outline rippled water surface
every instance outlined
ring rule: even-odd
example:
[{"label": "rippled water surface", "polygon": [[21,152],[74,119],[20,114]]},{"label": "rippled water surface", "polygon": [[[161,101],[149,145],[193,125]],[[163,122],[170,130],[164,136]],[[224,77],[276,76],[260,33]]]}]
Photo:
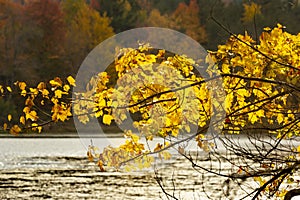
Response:
[{"label": "rippled water surface", "polygon": [[[108,199],[129,199],[127,200],[167,199],[156,181],[156,178],[162,178],[165,189],[172,193],[175,189],[175,194],[183,199],[214,199],[238,199],[244,194],[241,188],[237,187],[231,188],[226,188],[226,178],[217,177],[209,174],[201,173],[192,169],[191,165],[187,160],[175,155],[171,160],[159,166],[156,176],[153,170],[148,170],[128,173],[122,172],[100,172],[98,168],[92,163],[88,162],[86,155],[86,145],[90,141],[84,141],[77,138],[60,139],[56,138],[27,139],[29,138],[18,139],[2,138],[0,142],[0,199]],[[122,139],[115,138],[113,139],[100,139],[93,141],[99,146],[105,146],[109,144],[120,143]],[[203,167],[216,168],[220,167],[220,162],[203,160],[201,163]],[[223,164],[222,168],[229,171],[232,170],[230,165]],[[255,186],[253,182],[248,182],[249,187]],[[224,198],[225,193],[229,193],[229,197]],[[159,159],[157,164],[160,164]]]}]

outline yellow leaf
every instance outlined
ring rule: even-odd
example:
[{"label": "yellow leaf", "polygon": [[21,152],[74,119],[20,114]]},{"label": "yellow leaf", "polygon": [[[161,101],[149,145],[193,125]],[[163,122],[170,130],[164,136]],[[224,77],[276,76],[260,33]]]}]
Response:
[{"label": "yellow leaf", "polygon": [[101,172],[104,172],[105,170],[103,166],[103,163],[100,159],[97,163],[98,167],[100,168]]},{"label": "yellow leaf", "polygon": [[67,82],[68,81],[70,85],[75,86],[76,86],[75,80],[72,76],[68,76],[67,78]]},{"label": "yellow leaf", "polygon": [[15,135],[16,134],[20,133],[21,132],[21,128],[17,125],[15,125],[10,129],[10,133]]},{"label": "yellow leaf", "polygon": [[265,115],[264,114],[264,110],[261,109],[257,111],[256,114],[258,117],[264,117]]},{"label": "yellow leaf", "polygon": [[155,149],[154,147],[154,152],[156,152],[162,149],[163,145],[159,143],[157,143]]},{"label": "yellow leaf", "polygon": [[147,135],[146,138],[146,140],[152,141],[153,139],[153,135]]},{"label": "yellow leaf", "polygon": [[60,78],[58,77],[54,78],[54,79],[49,81],[49,83],[50,83],[52,87],[61,87],[62,86],[62,82]]},{"label": "yellow leaf", "polygon": [[101,99],[98,104],[99,107],[106,107],[106,103],[105,99]]},{"label": "yellow leaf", "polygon": [[103,117],[103,123],[107,125],[110,125],[113,118],[111,115],[105,114]]},{"label": "yellow leaf", "polygon": [[33,99],[31,98],[27,98],[25,101],[25,105],[31,107],[34,105]]},{"label": "yellow leaf", "polygon": [[30,108],[26,106],[25,108],[24,106],[23,112],[26,114],[30,112]]},{"label": "yellow leaf", "polygon": [[176,137],[178,135],[179,131],[178,129],[174,129],[170,132],[172,132],[172,136]]},{"label": "yellow leaf", "polygon": [[38,91],[39,93],[38,89],[34,88],[29,88],[31,93],[33,93],[31,94],[35,96],[38,95]]},{"label": "yellow leaf", "polygon": [[32,130],[35,131],[39,128],[39,125],[36,123],[32,123],[31,126],[32,126]]},{"label": "yellow leaf", "polygon": [[19,85],[20,90],[23,90],[21,91],[25,90],[26,86],[26,83],[24,82],[18,82],[18,87]]},{"label": "yellow leaf", "polygon": [[199,134],[198,136],[197,134],[196,141],[197,141],[205,139],[205,136],[203,134]]},{"label": "yellow leaf", "polygon": [[12,92],[12,90],[10,86],[8,86],[6,87],[9,92]]},{"label": "yellow leaf", "polygon": [[240,89],[239,88],[238,93],[240,96],[248,97],[252,94],[248,92],[250,91],[245,89]]},{"label": "yellow leaf", "polygon": [[300,155],[300,144],[297,148],[297,150],[299,153]]},{"label": "yellow leaf", "polygon": [[131,133],[130,136],[131,138],[134,143],[138,143],[139,139],[139,136],[135,134]]},{"label": "yellow leaf", "polygon": [[281,133],[279,132],[276,138],[278,139],[282,137]]},{"label": "yellow leaf", "polygon": [[96,112],[95,113],[95,117],[97,117],[97,118],[103,115],[103,111],[101,110]]},{"label": "yellow leaf", "polygon": [[40,127],[37,127],[39,133],[41,133],[42,129],[42,126],[38,126]]},{"label": "yellow leaf", "polygon": [[43,89],[42,92],[43,97],[47,97],[49,95],[49,91],[47,89]]},{"label": "yellow leaf", "polygon": [[149,54],[151,55],[146,55],[145,60],[151,63],[155,63],[156,61],[156,55],[155,55]]},{"label": "yellow leaf", "polygon": [[94,160],[93,154],[92,154],[91,150],[88,150],[87,152],[88,160],[91,162],[95,161]]},{"label": "yellow leaf", "polygon": [[253,125],[256,121],[257,122],[258,119],[256,114],[254,112],[250,112],[249,114],[248,112],[248,119]]},{"label": "yellow leaf", "polygon": [[66,94],[66,93],[60,90],[55,90],[54,94],[55,92],[55,97],[58,98],[62,98],[62,94]]},{"label": "yellow leaf", "polygon": [[31,119],[32,121],[36,121],[38,118],[36,111],[31,111],[28,113],[26,113],[26,119]]},{"label": "yellow leaf", "polygon": [[63,89],[66,93],[67,92],[70,90],[70,86],[66,84],[67,85],[64,85]]},{"label": "yellow leaf", "polygon": [[230,73],[230,65],[228,64],[223,64],[222,69],[223,72],[226,73]]},{"label": "yellow leaf", "polygon": [[21,96],[24,96],[25,97],[27,93],[26,90],[22,90],[21,92]]},{"label": "yellow leaf", "polygon": [[42,90],[46,88],[46,84],[44,82],[40,82],[37,87],[39,90]]},{"label": "yellow leaf", "polygon": [[10,121],[12,120],[12,115],[10,114],[9,113],[7,117],[9,122]]},{"label": "yellow leaf", "polygon": [[4,123],[3,126],[3,130],[6,131],[7,127],[7,123]]},{"label": "yellow leaf", "polygon": [[280,113],[277,115],[277,120],[279,124],[283,122],[284,120],[284,115]]},{"label": "yellow leaf", "polygon": [[186,131],[190,133],[191,130],[189,125],[185,125],[184,127]]},{"label": "yellow leaf", "polygon": [[77,117],[80,122],[84,124],[85,124],[90,121],[89,120],[89,119],[87,115],[82,115]]},{"label": "yellow leaf", "polygon": [[25,118],[26,117],[22,116],[20,118],[20,123],[24,125],[25,125]]},{"label": "yellow leaf", "polygon": [[258,176],[254,177],[254,180],[258,182],[261,182],[262,180],[262,178]]}]

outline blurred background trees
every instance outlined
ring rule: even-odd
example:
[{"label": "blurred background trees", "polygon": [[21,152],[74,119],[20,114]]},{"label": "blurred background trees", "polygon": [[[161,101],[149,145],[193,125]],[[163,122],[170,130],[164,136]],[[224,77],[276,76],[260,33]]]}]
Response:
[{"label": "blurred background trees", "polygon": [[204,47],[210,50],[216,50],[217,46],[226,42],[228,35],[215,23],[210,18],[211,14],[232,31],[237,34],[247,31],[253,38],[261,33],[262,28],[267,26],[273,27],[278,23],[283,24],[289,32],[294,34],[300,32],[300,28],[297,23],[300,19],[300,5],[297,0],[278,0],[272,1],[258,0],[254,1],[236,0],[216,0],[212,1],[202,0],[167,0],[163,1],[127,0],[108,1],[102,0],[25,0],[0,0],[0,83],[11,84],[16,80],[23,80],[33,84],[42,79],[50,79],[56,76],[64,76],[76,73],[78,68],[85,57],[97,44],[114,34],[133,28],[145,26],[151,26],[171,28],[184,33],[201,43]]},{"label": "blurred background trees", "polygon": [[[264,27],[274,27],[278,23],[284,25],[287,31],[293,34],[300,32],[298,24],[300,17],[300,5],[298,0],[276,0],[272,1],[260,0],[247,1],[243,0],[216,0],[212,1],[202,0],[153,0],[149,1],[143,0],[119,0],[113,1],[97,0],[0,0],[0,84],[12,86],[16,80],[25,81],[30,84],[36,84],[41,80],[47,81],[57,76],[64,77],[70,75],[74,76],[83,60],[92,49],[102,41],[116,33],[137,27],[150,26],[170,28],[184,33],[201,43],[206,49],[216,50],[218,46],[225,43],[229,35],[223,30],[211,19],[211,14],[231,31],[237,34],[247,32],[252,38],[257,39]],[[18,105],[19,99],[14,99],[9,103]],[[0,98],[2,102],[8,101],[9,96]]]},{"label": "blurred background trees", "polygon": [[61,3],[64,15],[64,21],[66,25],[66,30],[65,51],[64,58],[67,63],[65,64],[69,69],[65,71],[65,74],[61,74],[60,77],[65,77],[69,74],[75,74],[77,71],[83,60],[92,49],[98,45],[98,44],[114,34],[113,29],[110,25],[111,19],[105,15],[101,16],[96,10],[91,7],[83,0],[66,0]]}]

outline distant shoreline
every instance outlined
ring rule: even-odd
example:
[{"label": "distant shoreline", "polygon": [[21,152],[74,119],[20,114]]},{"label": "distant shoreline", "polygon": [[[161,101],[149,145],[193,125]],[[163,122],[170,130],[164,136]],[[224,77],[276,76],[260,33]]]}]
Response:
[{"label": "distant shoreline", "polygon": [[123,134],[121,133],[104,133],[100,134],[92,133],[80,134],[80,135],[77,133],[72,132],[68,133],[26,133],[17,135],[13,135],[8,133],[1,133],[0,135],[0,139],[3,138],[44,138],[118,138],[123,137]]}]

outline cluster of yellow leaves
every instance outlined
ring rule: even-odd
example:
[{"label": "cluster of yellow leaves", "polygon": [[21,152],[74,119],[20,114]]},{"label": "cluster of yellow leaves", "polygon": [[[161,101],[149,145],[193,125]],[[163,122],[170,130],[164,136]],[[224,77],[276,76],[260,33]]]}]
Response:
[{"label": "cluster of yellow leaves", "polygon": [[[26,83],[19,81],[15,82],[16,90],[25,99],[24,102],[23,114],[17,117],[10,114],[7,117],[8,123],[3,123],[3,130],[9,130],[11,134],[17,134],[28,129],[35,131],[42,132],[42,123],[46,121],[38,115],[41,113],[47,116],[51,116],[51,120],[55,122],[60,121],[64,121],[68,119],[71,115],[70,108],[71,110],[71,104],[69,100],[63,98],[68,96],[70,91],[70,87],[75,85],[75,81],[70,75],[67,79],[67,83],[64,84],[61,79],[57,77],[49,81],[51,88],[47,88],[47,84],[45,82],[41,82],[35,87],[28,87]],[[47,111],[50,107],[42,108],[45,104],[46,101],[51,104],[51,111],[52,115]],[[5,92],[4,87],[0,85],[0,91],[3,95]],[[13,92],[12,87],[6,87],[6,90],[11,93]],[[17,121],[12,119],[19,119],[19,124],[12,124]]]},{"label": "cluster of yellow leaves", "polygon": [[152,139],[154,135],[164,137],[171,135],[175,137],[179,134],[179,130],[184,130],[190,133],[190,124],[204,126],[210,117],[211,111],[209,92],[205,84],[201,84],[173,92],[172,90],[203,80],[203,78],[197,76],[193,73],[195,61],[184,55],[169,55],[163,50],[158,50],[157,53],[151,53],[151,48],[148,44],[141,46],[137,49],[128,48],[120,49],[115,60],[115,69],[118,74],[118,79],[114,88],[107,86],[110,76],[105,72],[101,72],[95,77],[91,78],[86,88],[86,91],[78,95],[74,102],[74,112],[82,123],[87,123],[90,117],[102,117],[103,123],[109,125],[114,119],[118,124],[127,119],[127,112],[134,113],[139,112],[141,116],[140,120],[134,122],[134,126],[138,129],[140,133],[148,139]]},{"label": "cluster of yellow leaves", "polygon": [[[200,77],[196,77],[193,72],[195,61],[183,55],[168,56],[164,50],[160,50],[156,54],[147,54],[148,48],[143,48],[144,52],[140,49],[126,49],[124,57],[116,60],[116,68],[120,75],[118,82],[118,87],[114,94],[114,98],[116,105],[128,107],[127,111],[133,113],[140,112],[142,116],[142,120],[137,121],[133,124],[140,132],[148,138],[152,138],[154,134],[164,137],[170,134],[176,137],[181,129],[190,132],[190,124],[202,125],[209,119],[210,107],[210,101],[208,96],[208,90],[204,84],[186,88],[182,90],[171,91],[203,79]],[[118,110],[114,113],[117,121],[120,123],[125,117],[126,110]],[[129,105],[126,105],[128,99],[130,99]]]},{"label": "cluster of yellow leaves", "polygon": [[114,88],[107,88],[107,84],[109,81],[109,75],[105,72],[101,72],[96,76],[92,77],[86,87],[86,91],[76,94],[73,105],[73,111],[75,115],[81,123],[85,124],[90,121],[90,117],[98,117],[96,118],[102,117],[103,124],[110,125],[113,119],[112,114],[111,108],[112,104],[112,95],[114,91]]},{"label": "cluster of yellow leaves", "polygon": [[12,90],[10,86],[3,87],[5,86],[0,85],[0,94],[1,96],[4,95],[5,92],[10,92],[11,94]]},{"label": "cluster of yellow leaves", "polygon": [[134,155],[138,155],[142,153],[145,148],[144,149],[144,144],[139,143],[139,139],[140,139],[138,135],[134,134],[133,134],[130,130],[125,133],[125,137],[128,138],[125,142],[125,144],[121,145],[120,148],[123,149],[128,152]]},{"label": "cluster of yellow leaves", "polygon": [[[114,88],[108,85],[111,77],[105,71],[90,79],[85,92],[78,94],[74,103],[74,112],[82,123],[87,123],[90,117],[102,118],[104,124],[110,125],[113,119],[118,125],[128,118],[128,113],[139,115],[138,120],[134,120],[133,125],[138,131],[140,136],[129,131],[125,133],[126,140],[124,144],[116,148],[110,147],[106,148],[99,158],[101,165],[119,167],[120,163],[137,156],[134,162],[136,166],[148,166],[152,156],[148,155],[148,152],[158,152],[159,158],[168,159],[172,156],[164,149],[168,144],[159,144],[152,150],[145,150],[145,145],[139,142],[140,137],[144,137],[147,140],[151,140],[155,137],[177,137],[182,134],[191,132],[191,126],[198,127],[202,127],[206,125],[209,120],[212,113],[211,108],[211,102],[209,90],[205,83],[192,86],[190,84],[204,80],[194,73],[196,64],[194,60],[184,55],[176,55],[168,53],[164,50],[154,50],[147,44],[141,46],[137,49],[127,48],[121,49],[117,52],[114,66],[118,76]],[[126,163],[131,169],[135,166]],[[109,157],[114,154],[114,158]]]},{"label": "cluster of yellow leaves", "polygon": [[67,120],[71,115],[72,117],[71,110],[71,103],[70,103],[62,98],[64,97],[68,97],[70,89],[70,85],[72,86],[76,86],[75,81],[73,77],[69,76],[67,79],[68,83],[64,84],[61,79],[57,77],[49,82],[52,87],[51,90],[54,91],[54,96],[50,99],[53,104],[51,111],[52,115],[52,121],[56,122],[59,121],[65,122],[63,121]]},{"label": "cluster of yellow leaves", "polygon": [[[225,103],[225,110],[228,115],[223,128],[227,128],[229,133],[238,133],[245,128],[261,127],[275,130],[270,132],[274,132],[280,139],[284,137],[290,138],[299,135],[300,131],[299,129],[300,125],[299,120],[297,120],[300,109],[299,96],[299,91],[294,88],[299,88],[300,78],[300,34],[296,35],[292,35],[285,31],[283,26],[279,24],[273,29],[269,28],[265,28],[257,44],[248,34],[231,36],[226,44],[219,46],[217,52],[211,52],[207,61],[211,61],[210,66],[211,71],[220,71],[223,76],[223,85],[226,92]],[[281,182],[297,187],[291,173],[287,176],[281,177],[266,186],[264,193],[274,194],[279,197],[283,197],[287,190],[281,186]],[[289,155],[285,155],[286,162],[280,166],[274,163],[261,165],[261,170],[276,171],[294,164],[300,158],[294,155],[299,155],[300,149],[300,145],[296,150]],[[261,188],[271,177],[264,177],[258,176],[253,178]],[[247,18],[253,18],[253,14],[260,9],[254,5],[247,7]],[[204,136],[197,135],[198,146],[207,148],[208,144],[203,144]],[[249,175],[246,168],[239,167],[238,173],[245,173],[245,175]]]},{"label": "cluster of yellow leaves", "polygon": [[[294,35],[285,32],[283,26],[279,24],[273,29],[265,28],[261,36],[258,44],[246,33],[243,35],[231,36],[226,44],[219,46],[217,51],[210,53],[211,59],[217,63],[217,68],[225,75],[223,78],[223,84],[227,94],[225,99],[226,113],[231,113],[230,120],[235,127],[242,127],[248,124],[266,123],[266,119],[268,124],[281,125],[291,122],[295,117],[295,113],[299,113],[299,101],[295,100],[299,94],[292,92],[290,87],[286,87],[280,83],[285,82],[295,87],[299,87],[300,79],[300,51],[299,47],[300,39],[300,34]],[[292,131],[295,135],[299,134],[299,128]],[[212,64],[211,67],[216,69],[216,66]]]},{"label": "cluster of yellow leaves", "polygon": [[115,168],[113,169],[120,170],[122,166],[125,171],[130,171],[138,169],[142,169],[151,167],[152,162],[153,164],[154,158],[148,155],[149,151],[144,151],[144,145],[139,142],[139,137],[135,134],[130,131],[125,133],[125,137],[129,137],[128,138],[125,143],[119,147],[115,147],[109,146],[103,149],[102,153],[98,153],[98,148],[91,145],[88,150],[87,154],[88,158],[91,162],[96,162],[101,171],[105,171],[106,169]]}]

